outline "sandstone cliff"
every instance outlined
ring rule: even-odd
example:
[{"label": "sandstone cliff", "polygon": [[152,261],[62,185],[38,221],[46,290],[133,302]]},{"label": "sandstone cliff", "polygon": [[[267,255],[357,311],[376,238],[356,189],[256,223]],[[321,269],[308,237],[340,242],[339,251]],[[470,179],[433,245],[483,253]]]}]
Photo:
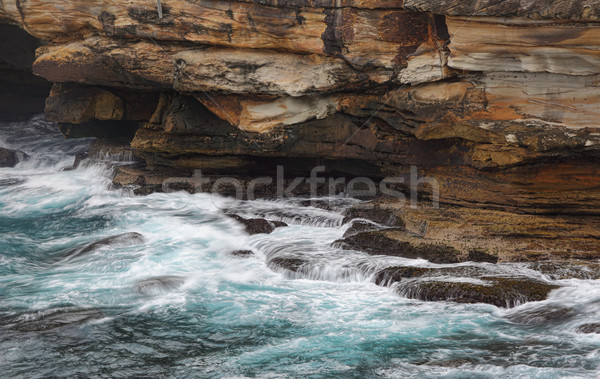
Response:
[{"label": "sandstone cliff", "polygon": [[[248,175],[263,172],[283,161],[294,173],[323,161],[331,172],[350,176],[367,175],[373,178],[410,175],[409,166],[418,166],[420,175],[435,177],[440,185],[440,201],[446,206],[543,217],[580,215],[587,225],[597,225],[600,206],[600,1],[458,0],[163,0],[160,18],[156,2],[149,0],[72,0],[61,2],[46,0],[3,0],[0,4],[0,21],[18,26],[45,44],[37,49],[32,72],[55,83],[46,105],[46,117],[61,124],[61,129],[69,136],[133,137],[130,147],[148,164],[147,176],[130,173],[119,178],[147,186],[153,172],[190,172],[197,168],[206,173]],[[575,238],[579,244],[561,249],[600,254],[600,231],[595,226]],[[535,246],[525,244],[520,251],[546,251],[561,239],[560,232],[542,236]],[[499,236],[532,235],[530,230],[504,230]],[[492,232],[482,226],[479,236]]]}]

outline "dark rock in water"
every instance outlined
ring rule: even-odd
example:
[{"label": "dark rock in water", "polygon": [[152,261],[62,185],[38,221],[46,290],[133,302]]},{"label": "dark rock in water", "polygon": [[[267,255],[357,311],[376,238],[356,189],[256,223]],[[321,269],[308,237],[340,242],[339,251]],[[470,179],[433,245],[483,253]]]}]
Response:
[{"label": "dark rock in water", "polygon": [[276,221],[269,221],[264,219],[256,218],[250,219],[246,219],[238,215],[232,214],[227,214],[227,215],[245,226],[246,232],[251,235],[258,234],[268,234],[272,233],[275,229],[279,227],[284,227],[288,225],[284,222]]},{"label": "dark rock in water", "polygon": [[401,266],[397,267],[390,267],[382,270],[375,274],[375,284],[386,286],[406,279],[423,277],[432,278],[451,277],[480,278],[483,276],[491,276],[492,272],[481,267],[473,266],[461,266],[438,268],[428,268],[405,266]]},{"label": "dark rock in water", "polygon": [[552,290],[559,287],[527,278],[517,278],[483,277],[481,279],[490,283],[483,284],[468,282],[421,281],[411,281],[397,287],[398,293],[409,298],[430,301],[448,301],[460,303],[485,303],[501,307],[511,308],[530,301],[543,301]]},{"label": "dark rock in water", "polygon": [[47,331],[70,325],[80,324],[91,319],[98,319],[104,316],[101,310],[90,308],[91,309],[73,307],[63,307],[34,312],[30,312],[0,320],[0,324],[8,329],[24,332],[38,332]]},{"label": "dark rock in water", "polygon": [[288,270],[294,272],[299,272],[301,267],[307,263],[303,260],[298,258],[282,257],[276,257],[268,262],[268,266],[272,269],[283,269]]},{"label": "dark rock in water", "polygon": [[84,152],[76,155],[75,158],[72,169],[76,169],[80,166],[81,162],[89,157],[89,153],[88,152]]},{"label": "dark rock in water", "polygon": [[72,259],[89,253],[106,246],[130,246],[145,243],[144,237],[140,234],[135,232],[131,232],[109,237],[103,239],[84,246],[79,248],[74,249],[66,253],[63,257],[65,259]]},{"label": "dark rock in water", "polygon": [[366,219],[380,224],[386,226],[400,228],[405,228],[405,222],[400,217],[395,214],[393,210],[382,208],[377,205],[373,207],[367,207],[363,206],[359,207],[354,207],[347,210],[343,222],[344,224],[354,219]]},{"label": "dark rock in water", "polygon": [[395,239],[386,234],[388,230],[379,231],[363,232],[334,242],[334,245],[338,245],[344,249],[363,251],[372,255],[382,255],[395,256],[413,259],[425,259],[434,263],[459,263],[459,252],[450,246],[428,244],[412,245],[411,243]]},{"label": "dark rock in water", "polygon": [[[492,272],[482,267],[472,266],[461,266],[436,268],[408,267],[390,267],[382,270],[375,274],[374,278],[376,285],[387,286],[398,283],[396,289],[403,296],[416,299],[430,301],[449,301],[461,303],[486,303],[502,307],[513,307],[526,302],[545,300],[549,292],[559,287],[533,279],[521,277],[494,277]],[[515,322],[524,321],[530,319],[529,323],[535,323],[542,319],[549,320],[553,318],[567,317],[572,314],[570,309],[562,310],[543,309],[538,311],[531,311],[513,316]],[[487,283],[448,281],[448,277],[460,277],[481,280]]]},{"label": "dark rock in water", "polygon": [[0,167],[13,167],[20,161],[26,160],[30,157],[23,152],[16,150],[9,149],[0,147]]},{"label": "dark rock in water", "polygon": [[348,237],[364,232],[373,231],[381,229],[382,228],[375,225],[375,224],[363,221],[354,221],[344,234],[343,236],[344,238]]},{"label": "dark rock in water", "polygon": [[25,180],[24,179],[10,178],[8,179],[6,179],[0,180],[0,187],[6,187],[21,184],[25,182]]},{"label": "dark rock in water", "polygon": [[245,219],[240,216],[236,215],[231,215],[229,216],[245,226],[246,232],[251,235],[258,234],[268,234],[272,232],[275,228],[271,223],[264,219]]},{"label": "dark rock in water", "polygon": [[480,250],[471,250],[468,254],[466,258],[467,261],[478,262],[498,263],[498,256],[493,255]]},{"label": "dark rock in water", "polygon": [[577,313],[574,309],[560,306],[545,306],[539,308],[523,310],[506,316],[507,319],[513,322],[525,325],[538,325],[554,323],[560,323],[574,317]]},{"label": "dark rock in water", "polygon": [[593,323],[589,324],[585,324],[580,326],[575,330],[580,333],[591,334],[595,333],[596,334],[600,334],[600,323]]},{"label": "dark rock in water", "polygon": [[134,286],[135,291],[140,294],[146,295],[150,295],[159,294],[171,290],[176,289],[183,285],[185,281],[184,277],[177,276],[158,276],[136,282]]},{"label": "dark rock in water", "polygon": [[432,271],[433,270],[428,268],[412,267],[392,267],[379,271],[375,276],[375,284],[385,286],[397,282],[399,282],[403,279],[421,277]]},{"label": "dark rock in water", "polygon": [[250,250],[238,250],[231,252],[232,255],[240,257],[248,257],[254,255],[254,252]]}]

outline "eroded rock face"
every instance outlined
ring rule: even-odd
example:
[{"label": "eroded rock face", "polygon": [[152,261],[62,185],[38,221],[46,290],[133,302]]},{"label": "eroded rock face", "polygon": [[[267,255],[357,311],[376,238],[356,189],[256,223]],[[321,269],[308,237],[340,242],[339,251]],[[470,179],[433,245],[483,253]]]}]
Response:
[{"label": "eroded rock face", "polygon": [[554,280],[570,278],[593,279],[600,277],[600,266],[595,260],[599,257],[600,220],[595,216],[517,213],[490,209],[476,209],[460,205],[445,205],[439,209],[432,208],[428,203],[415,209],[395,199],[380,199],[375,201],[355,205],[347,214],[366,214],[379,215],[381,209],[385,209],[387,220],[392,216],[402,224],[403,228],[388,229],[382,224],[367,224],[371,229],[360,230],[360,225],[355,232],[351,227],[340,243],[347,248],[385,256],[389,251],[408,254],[420,246],[443,246],[455,251],[459,261],[492,263],[515,262],[531,262],[532,269],[539,271]]},{"label": "eroded rock face", "polygon": [[[435,200],[457,212],[436,218],[421,211],[413,215],[438,226],[434,245],[445,235],[451,240],[445,245],[460,252],[461,259],[493,262],[503,254],[489,253],[490,245],[477,246],[483,239],[517,241],[505,256],[506,260],[536,260],[560,255],[564,259],[597,257],[600,253],[594,228],[600,216],[600,124],[599,120],[600,84],[600,4],[596,1],[545,1],[299,0],[162,0],[162,19],[153,1],[75,0],[64,4],[45,0],[0,2],[0,21],[18,26],[47,44],[37,49],[32,71],[55,84],[46,105],[47,117],[59,123],[65,135],[129,139],[136,155],[142,157],[148,166],[137,171],[121,170],[114,179],[121,186],[133,185],[144,193],[165,188],[160,183],[170,176],[189,176],[196,169],[208,174],[244,177],[272,174],[279,163],[295,175],[307,176],[313,166],[325,165],[327,176],[397,178],[396,196],[411,192],[412,165],[418,168],[418,176],[433,179],[420,186],[420,199]],[[414,231],[399,239],[415,247],[428,231]],[[558,254],[555,239],[571,236],[569,247]],[[513,215],[526,225],[512,231],[509,220]],[[558,216],[562,231],[554,231],[549,216]],[[502,221],[494,228],[487,222],[498,218]],[[458,228],[463,241],[451,237]],[[463,233],[468,224],[475,236]],[[575,215],[580,226],[570,226]]]}]

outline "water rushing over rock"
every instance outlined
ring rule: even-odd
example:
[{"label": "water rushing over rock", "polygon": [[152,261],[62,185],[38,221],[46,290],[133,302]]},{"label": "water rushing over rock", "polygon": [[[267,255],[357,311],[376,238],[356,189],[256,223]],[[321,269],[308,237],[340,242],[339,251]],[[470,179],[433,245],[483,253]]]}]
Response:
[{"label": "water rushing over rock", "polygon": [[[600,339],[596,333],[600,303],[600,284],[592,279],[593,266],[586,270],[574,265],[575,279],[565,270],[554,271],[550,264],[472,262],[444,263],[342,249],[331,244],[349,231],[353,222],[343,222],[347,210],[358,201],[340,198],[310,203],[305,199],[243,201],[211,195],[180,192],[134,197],[128,191],[110,189],[112,166],[91,162],[69,171],[76,155],[87,149],[89,141],[63,140],[54,125],[37,118],[20,124],[0,124],[0,132],[9,148],[22,150],[32,158],[15,167],[0,170],[0,213],[0,346],[3,377],[125,376],[340,377],[472,376],[477,377],[588,377],[600,374]],[[239,214],[243,219],[261,219],[268,223],[284,220],[289,226],[275,228],[269,233],[251,234],[227,213]],[[388,216],[367,223],[382,229]],[[51,265],[70,251],[78,257]]]}]

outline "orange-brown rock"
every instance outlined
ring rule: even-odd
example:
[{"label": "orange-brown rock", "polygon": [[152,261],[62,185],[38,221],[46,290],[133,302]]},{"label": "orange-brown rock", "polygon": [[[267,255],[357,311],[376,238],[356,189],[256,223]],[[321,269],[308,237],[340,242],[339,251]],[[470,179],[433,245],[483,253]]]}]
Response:
[{"label": "orange-brown rock", "polygon": [[[314,165],[325,165],[327,175],[336,176],[403,179],[394,188],[407,197],[411,192],[410,179],[428,177],[420,191],[420,200],[437,200],[452,213],[413,212],[416,219],[439,225],[426,236],[434,241],[449,238],[453,248],[492,249],[491,243],[501,237],[506,261],[538,257],[590,258],[599,256],[597,230],[600,213],[600,17],[600,5],[597,1],[453,0],[162,0],[162,19],[154,1],[95,0],[60,2],[46,0],[0,1],[0,20],[20,27],[47,44],[38,48],[32,72],[56,84],[46,104],[47,117],[59,123],[67,136],[111,136],[117,129],[135,135],[130,145],[147,163],[146,171],[122,173],[117,181],[123,185],[130,179],[154,189],[170,172],[188,176],[196,168],[210,174],[243,177],[273,173],[277,165],[284,165],[291,175],[306,175]],[[554,216],[567,237],[551,231]],[[561,239],[568,241],[565,249],[554,246]],[[512,222],[525,226],[511,229]]]},{"label": "orange-brown rock", "polygon": [[157,41],[184,42],[199,45],[209,45],[243,49],[264,49],[325,55],[329,54],[342,57],[355,67],[383,67],[391,69],[404,62],[407,55],[413,53],[428,37],[428,17],[423,14],[404,11],[398,8],[399,2],[391,1],[375,6],[375,2],[352,1],[342,7],[334,2],[297,2],[266,4],[259,2],[244,2],[217,0],[192,1],[188,0],[169,0],[161,2],[163,18],[159,18],[155,2],[138,0],[131,1],[115,0],[105,1],[91,0],[79,0],[62,3],[45,0],[32,0],[25,2],[18,0],[6,0],[0,7],[0,17],[22,24],[27,31],[38,38],[55,41],[69,41],[86,38],[95,35],[103,35],[113,38],[145,38]]},{"label": "orange-brown rock", "polygon": [[[594,262],[600,254],[600,215],[588,218],[571,215],[538,215],[451,206],[445,206],[440,209],[433,208],[428,204],[415,208],[409,207],[392,199],[383,199],[373,203],[359,205],[363,211],[370,208],[386,209],[405,223],[405,229],[381,230],[372,232],[361,239],[352,238],[347,241],[353,243],[351,247],[360,250],[366,250],[371,254],[385,255],[389,251],[381,245],[373,242],[385,238],[386,245],[405,245],[413,249],[427,251],[434,259],[471,261],[494,258],[494,262],[531,262],[551,260],[581,260]],[[437,248],[428,250],[428,246]]]}]

